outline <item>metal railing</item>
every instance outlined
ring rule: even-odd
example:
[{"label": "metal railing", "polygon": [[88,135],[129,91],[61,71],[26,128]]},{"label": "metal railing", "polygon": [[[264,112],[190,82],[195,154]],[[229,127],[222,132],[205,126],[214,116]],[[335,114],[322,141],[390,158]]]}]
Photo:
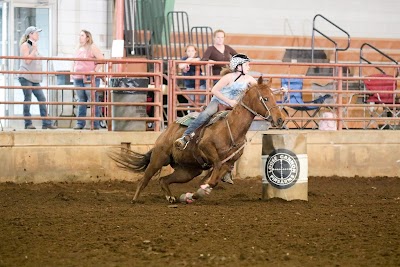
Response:
[{"label": "metal railing", "polygon": [[[313,19],[312,38],[312,42],[311,46],[312,52],[312,62],[314,62],[314,52],[315,36],[315,32],[317,32],[320,34],[332,43],[334,44],[335,56],[335,63],[338,63],[338,51],[346,51],[350,46],[350,36],[347,32],[337,25],[325,17],[320,14],[317,14]],[[315,24],[316,20],[319,17],[323,19],[336,28],[343,32],[347,37],[348,43],[347,41],[347,46],[344,48],[338,48],[338,46],[337,42],[316,28]]]},{"label": "metal railing", "polygon": [[[367,47],[374,50],[376,52],[384,57],[393,63],[397,65],[398,65],[398,62],[394,59],[379,49],[372,45],[368,43],[363,43],[360,48],[360,52],[359,56],[360,60],[360,63],[367,62],[368,64],[372,64],[372,62],[367,59],[364,55],[364,48]],[[376,69],[380,71],[382,74],[386,74],[385,73],[380,67],[376,67]],[[360,67],[359,71],[359,75],[362,76],[362,68]],[[399,74],[398,68],[395,75],[398,76]]]},{"label": "metal railing", "polygon": [[[197,70],[197,74],[189,78],[196,80],[196,88],[189,91],[179,85],[181,81],[189,77],[180,75],[178,65],[185,61],[179,60],[169,60],[167,74],[163,74],[162,60],[133,59],[111,60],[112,59],[96,60],[105,67],[102,72],[79,73],[60,71],[52,71],[51,66],[54,61],[61,61],[69,62],[83,59],[69,58],[37,58],[46,62],[47,70],[42,72],[29,72],[33,74],[43,74],[45,79],[41,86],[33,89],[46,89],[48,93],[46,105],[50,107],[48,119],[58,122],[68,120],[73,121],[78,119],[75,114],[66,114],[64,107],[75,108],[80,105],[87,105],[92,107],[90,116],[84,118],[91,121],[92,127],[95,120],[104,121],[108,130],[113,130],[113,123],[121,121],[129,122],[134,121],[154,123],[154,129],[144,129],[158,131],[163,130],[166,123],[172,123],[179,117],[183,116],[189,111],[200,111],[202,106],[208,104],[212,95],[211,90],[214,82],[221,77],[212,75],[211,69],[213,64],[225,65],[229,62],[193,62]],[[292,116],[292,107],[301,106],[318,106],[322,110],[313,118],[316,122],[328,120],[322,116],[324,112],[334,112],[334,118],[329,118],[337,123],[337,130],[350,129],[381,129],[386,128],[397,129],[400,122],[400,105],[397,98],[400,91],[397,87],[399,77],[357,77],[343,76],[342,68],[351,68],[378,67],[384,69],[397,69],[397,65],[359,64],[286,63],[270,63],[253,61],[250,65],[258,69],[269,68],[265,79],[273,79],[273,88],[279,88],[281,78],[296,78],[303,79],[304,83],[302,93],[305,100],[312,100],[314,94],[329,94],[336,100],[332,103],[312,104],[296,104],[280,103],[281,107],[289,111],[290,120],[299,122],[311,120],[306,114],[298,116]],[[67,85],[57,85],[55,81],[56,75],[79,74],[91,77],[92,82],[97,76],[106,80],[102,87],[98,88],[93,84],[89,87],[74,87]],[[19,101],[11,98],[7,98],[0,101],[0,109],[6,111],[0,118],[3,127],[5,122],[11,122],[27,119],[20,114],[9,112],[24,104],[38,104],[33,102]],[[0,70],[0,90],[4,90],[8,95],[19,90],[27,88],[14,83],[16,76],[22,72],[10,70]],[[357,83],[360,79],[376,80],[393,82],[393,90],[381,91],[353,89],[351,83]],[[95,101],[80,103],[73,99],[62,98],[60,94],[68,92],[71,96],[75,90],[90,90],[93,96],[95,91],[104,93],[104,101]],[[154,99],[148,100],[119,102],[114,100],[113,94],[120,91],[128,91],[146,94],[150,92],[154,94]],[[297,70],[302,68],[328,66],[340,69],[337,76],[306,76]],[[122,87],[114,87],[110,84],[114,79],[127,79],[149,78],[151,86],[130,88]],[[154,108],[154,115],[143,115],[116,116],[112,111],[116,108],[127,110],[136,108]],[[389,103],[370,103],[364,100],[376,93],[393,95],[393,101]],[[312,86],[317,83],[336,83],[334,89],[316,89]],[[100,106],[104,111],[104,117],[95,117],[94,106]],[[10,61],[15,61],[23,59],[22,57],[11,57],[7,56],[0,59]],[[206,89],[199,89],[199,80],[206,80]],[[274,68],[281,70],[284,65],[288,71],[274,73]],[[152,65],[153,72],[146,72],[148,63]],[[31,116],[31,120],[43,120],[41,116]],[[206,95],[204,103],[199,100],[201,95]],[[309,129],[316,129],[319,125],[310,125]],[[288,128],[296,128],[292,123],[288,123]],[[163,78],[167,79],[167,85],[162,84]],[[205,72],[200,76],[200,68]],[[296,91],[289,89],[288,94]],[[120,73],[114,70],[121,68]],[[277,95],[278,101],[283,100]],[[51,93],[56,96],[51,98]],[[258,77],[260,73],[253,76]],[[189,96],[194,94],[195,98]],[[163,90],[164,85],[167,89]]]},{"label": "metal railing", "polygon": [[[22,72],[11,70],[1,70],[0,74],[3,78],[3,84],[0,84],[0,89],[7,91],[8,95],[13,95],[16,90],[26,89],[39,90],[47,90],[47,100],[45,104],[49,107],[62,107],[61,109],[53,108],[47,109],[49,114],[45,119],[57,121],[68,120],[77,120],[78,117],[74,118],[74,113],[69,116],[65,116],[63,107],[68,106],[74,108],[80,105],[86,105],[91,107],[91,115],[82,119],[91,120],[91,130],[95,120],[106,122],[108,131],[113,129],[113,123],[120,121],[138,121],[154,123],[154,130],[159,131],[163,122],[162,87],[163,72],[161,60],[131,59],[110,60],[112,59],[95,60],[97,64],[101,64],[105,67],[102,72],[79,72],[51,71],[52,61],[63,61],[71,63],[74,61],[93,61],[93,59],[65,58],[57,58],[41,57],[33,59],[46,62],[47,70],[40,72],[23,72],[27,74],[41,74],[44,78],[40,86],[29,87],[16,84],[15,79]],[[66,85],[57,85],[55,81],[56,77],[62,75],[83,75],[90,78],[91,83],[90,87],[73,87]],[[112,94],[121,91],[134,93],[141,92],[147,95],[148,92],[153,92],[154,98],[151,102],[143,101],[128,101],[114,102]],[[148,78],[152,86],[150,87],[126,87],[120,88],[114,87],[110,87],[110,82],[114,79],[122,79],[125,78]],[[154,115],[150,117],[142,113],[138,113],[136,116],[120,117],[114,116],[113,111],[117,107],[154,107]],[[37,104],[37,102],[17,101],[5,100],[0,102],[1,107],[5,109],[5,116],[0,116],[0,120],[23,120],[27,118],[19,114],[10,114],[9,110],[11,106],[27,104]],[[69,91],[73,97],[75,90],[87,90],[91,91],[91,102],[78,102],[72,98],[68,102],[63,99],[60,101],[58,92],[64,93]],[[93,101],[94,97],[96,91],[104,94],[104,101],[100,102]],[[16,61],[26,59],[23,57],[1,56],[2,60]],[[95,117],[95,106],[101,106],[103,110],[103,117]],[[95,87],[95,78],[103,78],[103,87]],[[153,72],[142,71],[142,69],[146,70],[148,63],[152,65]],[[42,120],[44,117],[37,116],[33,116],[28,119],[35,120]],[[138,71],[127,71],[131,67],[138,68]],[[123,68],[123,72],[116,72],[115,69]],[[54,97],[50,97],[52,92]]]},{"label": "metal railing", "polygon": [[211,27],[205,26],[195,26],[191,28],[191,36],[193,44],[197,46],[198,49],[198,53],[199,57],[202,57],[204,53],[209,46],[213,45],[213,31]]},{"label": "metal railing", "polygon": [[[366,66],[362,64],[343,64],[301,63],[271,63],[259,62],[253,61],[250,65],[260,67],[265,66],[287,66],[288,70],[287,73],[270,73],[264,76],[267,79],[273,79],[273,88],[280,88],[280,79],[285,78],[303,79],[305,85],[301,92],[305,97],[305,99],[312,100],[313,94],[329,94],[335,99],[334,103],[330,103],[314,104],[310,103],[300,104],[294,104],[282,103],[281,99],[277,96],[281,102],[280,106],[289,110],[293,107],[320,107],[321,111],[317,116],[311,119],[316,121],[331,120],[337,122],[337,130],[350,129],[383,129],[382,125],[390,125],[392,129],[396,129],[400,123],[400,105],[396,96],[400,93],[397,87],[397,77],[389,78],[381,78],[343,76],[343,68],[361,68]],[[179,117],[184,115],[188,111],[200,111],[202,105],[207,104],[210,98],[213,81],[218,80],[220,76],[212,76],[210,70],[213,63],[205,62],[198,62],[192,64],[198,66],[204,65],[205,69],[205,75],[190,76],[190,79],[201,80],[207,80],[206,89],[187,90],[178,86],[178,81],[188,79],[188,76],[183,76],[177,71],[179,63],[184,62],[179,60],[169,61],[168,114],[168,122],[174,121]],[[389,91],[360,90],[360,88],[352,89],[352,83],[357,83],[360,79],[378,80],[383,81],[387,80],[394,81],[393,90]],[[302,73],[291,72],[292,69],[296,69],[300,66],[309,67],[333,67],[339,69],[338,76],[306,76]],[[377,93],[393,95],[393,103],[370,103],[365,102],[365,95],[369,96]],[[322,89],[313,89],[312,84],[319,82],[332,83],[336,85],[333,89],[326,90]],[[190,99],[188,95],[207,95],[206,102],[202,103]],[[305,114],[302,116],[293,117],[289,114],[290,120],[298,122],[305,121],[309,121],[311,118]],[[383,111],[384,109],[391,110],[391,114],[375,116],[377,110]],[[325,118],[322,116],[324,112],[333,112],[334,118]],[[387,68],[394,68],[394,66],[382,65],[375,64],[374,67]],[[185,96],[187,100],[183,103],[179,100],[178,96]],[[299,91],[289,89],[288,94]],[[289,128],[297,128],[292,124],[288,124]],[[229,62],[219,62],[218,64],[226,65]],[[319,127],[314,125],[310,129]],[[371,112],[372,108],[375,112]]]},{"label": "metal railing", "polygon": [[185,46],[191,43],[190,27],[189,22],[189,18],[187,13],[183,11],[172,11],[167,13],[166,22],[167,28],[168,40],[166,44],[167,48],[167,59],[179,59],[183,57],[184,50]]}]

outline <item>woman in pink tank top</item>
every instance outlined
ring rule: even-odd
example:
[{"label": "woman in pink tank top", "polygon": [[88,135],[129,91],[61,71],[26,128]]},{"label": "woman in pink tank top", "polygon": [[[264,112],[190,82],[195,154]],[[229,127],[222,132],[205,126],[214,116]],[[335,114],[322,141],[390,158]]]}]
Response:
[{"label": "woman in pink tank top", "polygon": [[[76,52],[75,58],[91,59],[103,59],[103,55],[98,47],[93,43],[93,39],[91,33],[86,30],[81,30],[79,37],[79,46]],[[101,65],[96,63],[94,60],[92,61],[87,60],[83,61],[75,61],[73,67],[73,72],[80,72],[84,73],[95,72],[100,71]],[[76,74],[72,75],[73,81],[75,87],[91,87],[90,76],[92,75]],[[76,93],[78,97],[78,102],[81,103],[87,102],[91,102],[91,94],[92,90],[77,89]],[[80,104],[78,107],[78,117],[86,117],[87,111],[87,104]],[[77,130],[84,129],[86,123],[86,119],[79,119],[74,129]],[[94,120],[93,127],[94,131],[99,129],[99,120]],[[95,116],[100,118],[100,110],[99,106],[95,106]],[[100,82],[100,78],[95,78],[95,86],[99,88]],[[94,102],[99,102],[99,96],[97,90],[95,93],[95,98]]]}]

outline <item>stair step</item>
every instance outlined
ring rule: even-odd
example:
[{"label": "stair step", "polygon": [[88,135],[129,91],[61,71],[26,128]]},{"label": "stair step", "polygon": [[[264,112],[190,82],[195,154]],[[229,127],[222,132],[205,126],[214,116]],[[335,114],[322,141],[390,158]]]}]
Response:
[{"label": "stair step", "polygon": [[[334,74],[334,68],[332,67],[309,67],[307,71],[306,76],[333,76]],[[351,74],[349,75],[352,76],[351,73],[347,67],[343,67],[342,70],[343,70],[342,73],[344,76],[347,76],[347,74]]]},{"label": "stair step", "polygon": [[[312,50],[310,49],[286,49],[285,55],[284,56],[282,60],[284,62],[292,62],[294,59],[298,62],[311,62],[312,56]],[[329,62],[329,61],[326,54],[324,50],[314,50],[314,61],[315,63],[317,59],[320,62]]]}]

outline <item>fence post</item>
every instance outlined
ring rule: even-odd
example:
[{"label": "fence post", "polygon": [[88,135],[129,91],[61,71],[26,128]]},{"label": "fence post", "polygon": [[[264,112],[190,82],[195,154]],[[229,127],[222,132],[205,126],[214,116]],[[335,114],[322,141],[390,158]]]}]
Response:
[{"label": "fence post", "polygon": [[338,84],[337,88],[338,94],[338,104],[339,104],[337,113],[338,121],[337,127],[338,130],[342,130],[343,126],[343,119],[342,121],[343,115],[343,109],[342,105],[343,101],[343,81],[342,79],[343,75],[343,71],[342,66],[338,66],[340,67],[337,67],[338,73]]}]

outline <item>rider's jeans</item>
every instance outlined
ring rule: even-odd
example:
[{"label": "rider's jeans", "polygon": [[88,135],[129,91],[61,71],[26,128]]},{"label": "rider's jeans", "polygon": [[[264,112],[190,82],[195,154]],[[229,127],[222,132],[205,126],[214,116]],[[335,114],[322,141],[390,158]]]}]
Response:
[{"label": "rider's jeans", "polygon": [[189,126],[186,130],[183,135],[189,135],[194,132],[194,131],[200,127],[212,117],[218,110],[218,106],[219,102],[218,101],[214,99],[208,104],[204,111],[202,111],[199,115]]}]

